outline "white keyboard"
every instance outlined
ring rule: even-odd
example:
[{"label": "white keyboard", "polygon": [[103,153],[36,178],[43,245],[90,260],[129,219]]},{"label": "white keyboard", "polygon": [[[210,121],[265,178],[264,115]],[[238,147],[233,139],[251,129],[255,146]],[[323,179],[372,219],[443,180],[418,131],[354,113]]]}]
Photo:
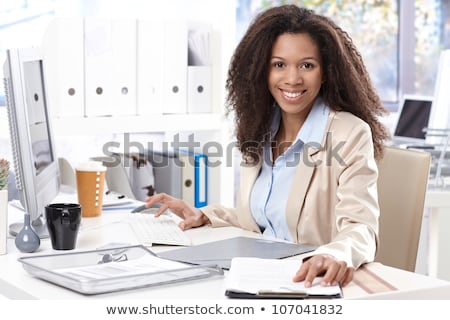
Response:
[{"label": "white keyboard", "polygon": [[179,227],[177,222],[171,217],[165,214],[155,218],[154,214],[144,213],[135,213],[130,216],[128,221],[140,244],[147,246],[151,246],[154,244],[189,246],[191,245],[191,240]]}]

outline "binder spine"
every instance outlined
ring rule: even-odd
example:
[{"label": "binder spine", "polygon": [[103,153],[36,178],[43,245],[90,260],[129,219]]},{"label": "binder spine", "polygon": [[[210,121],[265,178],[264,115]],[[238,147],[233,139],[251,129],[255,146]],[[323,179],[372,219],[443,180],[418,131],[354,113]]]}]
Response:
[{"label": "binder spine", "polygon": [[196,154],[194,162],[195,170],[195,207],[199,208],[207,205],[207,192],[208,188],[207,183],[207,156],[203,154]]}]

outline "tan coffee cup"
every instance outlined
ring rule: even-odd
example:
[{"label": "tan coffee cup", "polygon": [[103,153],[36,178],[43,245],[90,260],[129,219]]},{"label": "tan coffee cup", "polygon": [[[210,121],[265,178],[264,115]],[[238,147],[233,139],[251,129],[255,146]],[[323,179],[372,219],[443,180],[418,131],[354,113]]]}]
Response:
[{"label": "tan coffee cup", "polygon": [[88,161],[90,162],[81,163],[75,168],[77,185],[78,201],[81,205],[82,209],[82,217],[95,217],[100,215],[102,211],[106,167],[102,165],[102,163],[98,161]]}]

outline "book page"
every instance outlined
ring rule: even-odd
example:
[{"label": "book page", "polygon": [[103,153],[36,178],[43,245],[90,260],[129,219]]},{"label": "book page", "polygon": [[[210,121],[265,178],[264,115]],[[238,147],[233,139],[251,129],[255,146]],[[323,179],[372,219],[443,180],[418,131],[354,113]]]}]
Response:
[{"label": "book page", "polygon": [[320,287],[321,277],[316,277],[313,282],[312,287],[308,288],[304,287],[304,282],[293,282],[292,279],[302,263],[298,260],[282,259],[240,258],[233,258],[230,270],[227,275],[225,285],[227,290],[256,294],[261,291],[284,292],[303,292],[312,295],[335,295],[341,293],[340,285]]}]

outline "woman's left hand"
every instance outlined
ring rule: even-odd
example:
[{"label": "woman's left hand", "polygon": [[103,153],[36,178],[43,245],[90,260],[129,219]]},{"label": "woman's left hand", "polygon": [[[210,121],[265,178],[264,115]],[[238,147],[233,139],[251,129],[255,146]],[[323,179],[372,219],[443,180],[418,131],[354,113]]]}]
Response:
[{"label": "woman's left hand", "polygon": [[310,287],[315,277],[319,276],[323,277],[320,284],[321,286],[336,285],[339,283],[344,286],[351,282],[353,278],[354,268],[347,266],[346,262],[342,261],[337,261],[333,256],[327,255],[315,255],[304,261],[299,269],[293,279],[294,282],[305,281],[305,287]]}]

